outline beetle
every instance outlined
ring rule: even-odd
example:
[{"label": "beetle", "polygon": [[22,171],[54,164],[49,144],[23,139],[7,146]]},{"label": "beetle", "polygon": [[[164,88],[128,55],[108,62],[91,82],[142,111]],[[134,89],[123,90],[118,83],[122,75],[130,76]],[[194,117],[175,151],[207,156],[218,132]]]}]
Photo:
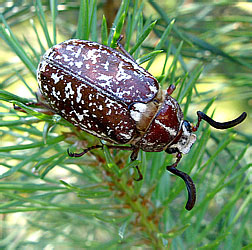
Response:
[{"label": "beetle", "polygon": [[[177,160],[171,165],[166,167],[167,170],[183,179],[186,185],[188,193],[188,200],[186,204],[186,210],[192,210],[196,200],[196,190],[193,182],[189,175],[176,168],[183,154],[187,154],[196,140],[195,133],[203,119],[216,129],[225,129],[233,127],[242,122],[247,117],[245,112],[234,120],[222,123],[216,122],[201,111],[197,111],[198,121],[195,126],[184,120],[182,111],[177,101],[171,95],[175,89],[175,85],[170,85],[166,91],[161,89],[157,80],[143,68],[139,66],[136,62],[120,43],[121,37],[117,41],[118,50],[109,47],[95,42],[76,39],[67,40],[50,48],[42,57],[37,70],[37,78],[41,94],[53,111],[77,127],[110,143],[107,148],[131,150],[131,161],[136,160],[140,149],[147,152],[157,152],[164,151],[169,154],[175,154]],[[67,151],[70,157],[80,157],[92,149],[103,148],[103,145],[95,145],[84,150],[80,153],[74,153]],[[143,178],[138,166],[136,166],[139,176],[138,181]]]}]

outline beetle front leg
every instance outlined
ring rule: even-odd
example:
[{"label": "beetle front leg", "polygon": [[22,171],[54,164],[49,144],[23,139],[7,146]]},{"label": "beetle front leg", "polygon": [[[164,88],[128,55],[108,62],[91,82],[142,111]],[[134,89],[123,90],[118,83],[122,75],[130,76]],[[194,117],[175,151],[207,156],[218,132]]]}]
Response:
[{"label": "beetle front leg", "polygon": [[191,210],[194,206],[196,201],[196,189],[194,184],[193,181],[189,175],[181,171],[176,168],[178,164],[182,157],[182,154],[178,152],[176,162],[171,165],[166,167],[167,170],[183,179],[186,185],[188,193],[188,200],[185,207],[187,210]]}]

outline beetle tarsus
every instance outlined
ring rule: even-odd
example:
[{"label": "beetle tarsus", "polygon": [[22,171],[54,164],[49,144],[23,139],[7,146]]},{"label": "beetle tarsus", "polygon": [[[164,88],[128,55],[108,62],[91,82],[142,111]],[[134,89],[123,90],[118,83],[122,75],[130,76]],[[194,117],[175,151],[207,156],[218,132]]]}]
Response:
[{"label": "beetle tarsus", "polygon": [[189,175],[181,171],[176,168],[179,162],[182,157],[181,153],[177,154],[177,159],[175,163],[170,166],[167,166],[166,169],[175,175],[176,175],[183,179],[186,185],[186,186],[188,193],[188,199],[185,207],[187,210],[191,210],[194,206],[196,201],[196,189],[194,184],[193,181]]},{"label": "beetle tarsus", "polygon": [[231,128],[239,124],[244,121],[247,116],[247,113],[245,112],[243,112],[240,116],[233,120],[226,122],[221,123],[219,122],[214,121],[214,120],[201,111],[197,111],[198,119],[197,125],[193,127],[193,131],[197,131],[198,128],[200,124],[201,120],[205,120],[208,123],[213,127],[217,129],[226,129]]}]

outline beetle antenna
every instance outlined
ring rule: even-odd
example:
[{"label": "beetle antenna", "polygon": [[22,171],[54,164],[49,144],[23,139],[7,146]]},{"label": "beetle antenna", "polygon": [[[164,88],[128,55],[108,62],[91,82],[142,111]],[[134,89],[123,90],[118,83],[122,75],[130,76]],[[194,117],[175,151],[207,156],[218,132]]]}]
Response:
[{"label": "beetle antenna", "polygon": [[178,153],[176,162],[170,166],[167,166],[166,169],[175,175],[176,175],[183,179],[186,185],[186,186],[188,193],[188,200],[185,207],[187,210],[191,210],[194,206],[196,201],[196,189],[194,184],[193,181],[189,175],[181,171],[176,168],[182,156],[180,153]]},{"label": "beetle antenna", "polygon": [[193,181],[189,175],[183,172],[172,166],[168,166],[167,169],[167,170],[176,175],[182,178],[184,181],[186,185],[188,193],[188,200],[185,207],[187,210],[191,210],[194,206],[196,201],[196,189],[194,184]]},{"label": "beetle antenna", "polygon": [[191,129],[196,132],[200,124],[201,120],[205,120],[207,122],[213,127],[217,129],[227,129],[235,126],[239,124],[243,121],[244,121],[247,116],[247,113],[245,112],[243,112],[240,116],[233,120],[226,122],[220,123],[215,121],[204,113],[200,111],[197,112],[198,118],[198,122],[196,126]]}]

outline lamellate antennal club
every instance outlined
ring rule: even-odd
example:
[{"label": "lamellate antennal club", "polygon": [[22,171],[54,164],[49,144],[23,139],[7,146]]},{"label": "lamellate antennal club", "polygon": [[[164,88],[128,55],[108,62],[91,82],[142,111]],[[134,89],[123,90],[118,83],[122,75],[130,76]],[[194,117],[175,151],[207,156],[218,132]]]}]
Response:
[{"label": "lamellate antennal club", "polygon": [[[108,142],[108,148],[132,150],[131,161],[136,160],[139,150],[150,152],[157,152],[164,151],[169,154],[175,154],[177,160],[171,166],[167,166],[167,170],[180,177],[184,180],[188,191],[188,200],[185,209],[192,210],[196,200],[196,190],[192,179],[185,173],[176,168],[183,154],[187,154],[196,140],[195,133],[203,119],[216,129],[225,129],[236,126],[246,118],[246,112],[242,113],[237,119],[223,123],[219,123],[213,120],[201,111],[197,112],[198,122],[195,126],[184,120],[183,113],[178,103],[171,95],[175,89],[174,85],[170,86],[167,91],[162,90],[156,79],[148,72],[137,64],[135,60],[127,53],[118,40],[118,50],[113,49],[95,42],[75,39],[71,39],[54,46],[44,54],[38,67],[37,75],[40,91],[50,109],[80,129]],[[79,157],[91,150],[104,147],[101,145],[95,145],[89,148],[84,149],[82,153],[72,153],[68,151],[70,157]],[[143,178],[138,166],[137,168],[139,175],[138,181]]]}]

